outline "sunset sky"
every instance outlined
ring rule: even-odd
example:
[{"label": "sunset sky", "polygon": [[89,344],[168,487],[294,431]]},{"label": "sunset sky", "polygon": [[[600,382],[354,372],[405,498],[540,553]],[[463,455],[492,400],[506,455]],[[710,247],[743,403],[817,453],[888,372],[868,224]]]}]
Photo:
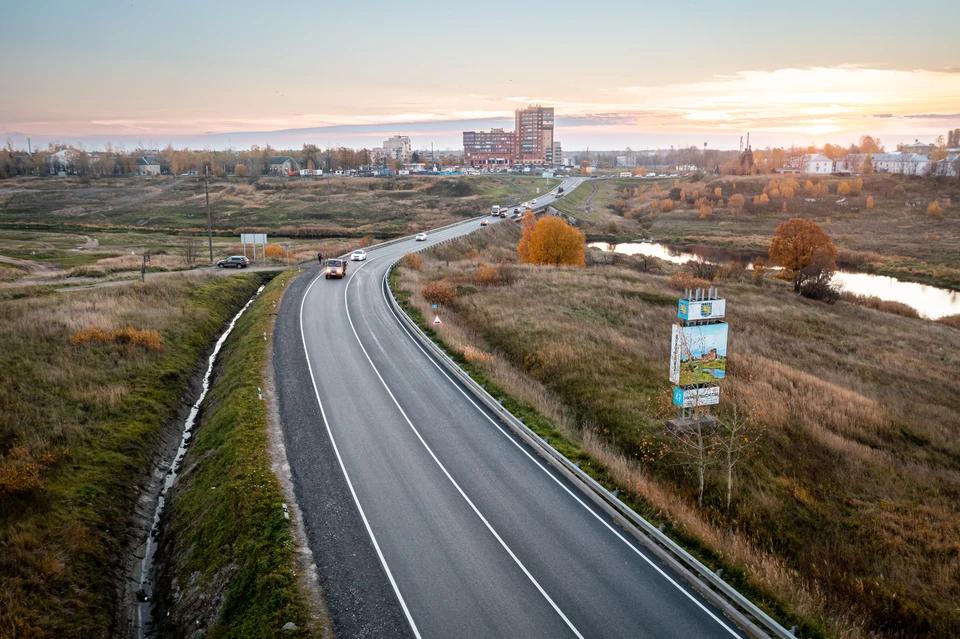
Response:
[{"label": "sunset sky", "polygon": [[298,149],[303,143],[377,146],[392,133],[411,134],[415,147],[459,148],[462,130],[512,125],[513,109],[533,103],[556,107],[558,138],[567,150],[690,145],[733,148],[748,130],[755,147],[831,142],[847,144],[870,132],[891,147],[901,141],[929,141],[960,124],[960,1],[784,4],[764,2],[478,2],[474,3],[320,2],[279,4],[259,2],[195,3],[139,2],[34,2],[10,4],[2,9],[0,135],[22,146],[56,140],[98,148],[107,140],[128,146],[247,147],[254,143]]}]

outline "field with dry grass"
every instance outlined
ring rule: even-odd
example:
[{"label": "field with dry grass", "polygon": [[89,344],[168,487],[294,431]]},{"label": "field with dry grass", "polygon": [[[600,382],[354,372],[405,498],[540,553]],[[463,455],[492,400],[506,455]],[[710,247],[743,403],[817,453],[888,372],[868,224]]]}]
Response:
[{"label": "field with dry grass", "polygon": [[[670,197],[675,180],[620,179],[589,181],[581,190],[589,187],[591,182],[599,184],[588,214],[582,200],[586,194],[576,193],[557,204],[562,211],[584,220],[588,233],[599,236],[647,236],[672,244],[715,246],[764,255],[779,224],[792,217],[802,217],[820,224],[839,248],[838,260],[845,265],[913,281],[960,289],[960,181],[925,177],[878,175],[863,176],[863,188],[844,195],[837,194],[842,182],[853,183],[855,178],[792,176],[801,186],[783,209],[784,199],[775,197],[762,204],[754,204],[753,197],[762,195],[772,176],[703,178],[698,181],[681,180],[679,186],[684,194],[674,193],[674,210],[663,212],[658,205]],[[738,213],[729,207],[729,198],[737,193],[745,197],[746,204]],[[927,206],[940,198],[942,216],[927,215]],[[707,216],[701,216],[697,200],[707,198],[712,212]],[[819,193],[807,193],[804,187],[807,180],[822,187]],[[627,203],[627,207],[616,208],[617,199]],[[868,198],[872,198],[873,208],[868,208]]]},{"label": "field with dry grass", "polygon": [[259,273],[232,277],[168,278],[135,285],[58,294],[33,286],[0,290],[0,466],[0,637],[107,637],[115,608],[121,555],[142,476],[149,472],[164,429],[182,405],[189,381],[224,324],[255,291],[264,278]]},{"label": "field with dry grass", "polygon": [[423,254],[423,271],[401,268],[400,288],[410,294],[409,303],[425,317],[431,309],[418,290],[428,281],[445,280],[459,291],[438,334],[469,366],[546,419],[578,455],[588,456],[613,487],[621,488],[645,515],[668,525],[668,530],[782,618],[801,625],[801,636],[874,637],[960,636],[960,332],[954,327],[839,302],[831,306],[797,297],[775,280],[757,286],[736,280],[719,283],[728,303],[730,330],[728,369],[723,392],[751,410],[763,432],[757,451],[739,468],[731,511],[725,510],[725,480],[719,465],[709,466],[704,508],[696,507],[696,482],[673,457],[651,454],[668,441],[656,400],[669,388],[667,373],[671,328],[679,295],[667,276],[607,264],[575,269],[509,265],[510,278],[479,278],[485,266],[515,261],[519,231],[511,225],[499,225]]}]

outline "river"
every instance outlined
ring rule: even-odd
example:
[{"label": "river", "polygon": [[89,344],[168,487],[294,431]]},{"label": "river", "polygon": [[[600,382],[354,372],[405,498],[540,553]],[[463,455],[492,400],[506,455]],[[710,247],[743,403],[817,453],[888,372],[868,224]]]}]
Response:
[{"label": "river", "polygon": [[[900,302],[915,308],[921,316],[932,319],[960,313],[960,293],[951,290],[899,280],[893,277],[841,270],[835,274],[833,280],[846,291],[865,296],[875,296],[883,300]],[[713,247],[701,247],[691,250],[685,250],[654,242],[611,244],[603,242],[593,242],[590,247],[630,255],[643,254],[681,265],[698,257],[717,264],[737,260],[751,268],[755,258],[766,257],[759,253],[728,251]]]}]

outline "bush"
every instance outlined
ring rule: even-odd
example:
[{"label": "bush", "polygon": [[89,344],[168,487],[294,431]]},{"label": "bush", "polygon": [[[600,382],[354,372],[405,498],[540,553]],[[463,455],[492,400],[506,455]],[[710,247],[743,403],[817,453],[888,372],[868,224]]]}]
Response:
[{"label": "bush", "polygon": [[129,346],[142,346],[151,351],[158,352],[162,350],[162,337],[158,331],[152,330],[139,330],[128,327],[108,333],[97,327],[90,327],[76,331],[70,338],[71,345],[81,345],[89,343],[98,343],[103,344],[114,343]]},{"label": "bush", "polygon": [[752,279],[752,283],[756,286],[762,286],[764,280],[765,274],[765,267],[759,264],[755,264],[753,270]]},{"label": "bush", "polygon": [[945,316],[937,319],[936,322],[955,328],[960,329],[960,314],[955,314],[953,315]]},{"label": "bush", "polygon": [[926,215],[932,217],[942,217],[943,213],[942,209],[937,201],[932,201],[928,206],[926,211]]},{"label": "bush", "polygon": [[720,267],[715,276],[715,280],[737,282],[742,279],[746,272],[746,267],[740,262],[736,260],[732,260]]},{"label": "bush", "polygon": [[829,269],[818,266],[811,266],[804,270],[804,278],[800,286],[800,294],[811,299],[832,303],[840,298],[841,292],[832,282],[833,271]]},{"label": "bush", "polygon": [[442,281],[427,283],[421,286],[420,293],[426,300],[432,304],[445,305],[452,305],[456,299],[456,289]]},{"label": "bush", "polygon": [[860,295],[848,292],[844,292],[841,296],[842,300],[852,304],[865,307],[884,312],[911,318],[920,318],[919,314],[916,309],[906,304],[900,302],[883,300],[876,296],[870,296]]},{"label": "bush", "polygon": [[419,271],[423,271],[423,263],[421,257],[415,253],[406,253],[400,261],[400,266],[412,270]]},{"label": "bush", "polygon": [[267,258],[278,259],[282,259],[286,257],[286,253],[283,247],[275,244],[267,244],[265,251],[265,255]]},{"label": "bush", "polygon": [[689,273],[684,271],[680,271],[671,275],[668,281],[668,285],[675,290],[682,292],[688,289],[698,289],[696,288],[706,289],[711,286],[711,282],[703,279],[696,278]]},{"label": "bush", "polygon": [[661,201],[659,205],[659,210],[664,213],[672,211],[674,208],[674,204],[673,200],[667,199]]}]

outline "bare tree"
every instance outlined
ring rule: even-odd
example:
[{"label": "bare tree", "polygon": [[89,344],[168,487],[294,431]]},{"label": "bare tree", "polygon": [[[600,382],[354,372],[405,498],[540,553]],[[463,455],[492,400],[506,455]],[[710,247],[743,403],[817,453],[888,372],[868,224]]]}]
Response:
[{"label": "bare tree", "polygon": [[196,264],[202,244],[201,240],[196,236],[189,234],[182,234],[178,236],[178,247],[179,253],[186,267],[191,268]]},{"label": "bare tree", "polygon": [[757,440],[763,435],[760,424],[749,409],[740,405],[740,398],[735,394],[729,398],[728,408],[718,415],[718,429],[716,435],[717,449],[720,454],[725,467],[727,484],[726,499],[726,509],[729,514],[732,499],[735,467],[744,459],[757,450]]}]

